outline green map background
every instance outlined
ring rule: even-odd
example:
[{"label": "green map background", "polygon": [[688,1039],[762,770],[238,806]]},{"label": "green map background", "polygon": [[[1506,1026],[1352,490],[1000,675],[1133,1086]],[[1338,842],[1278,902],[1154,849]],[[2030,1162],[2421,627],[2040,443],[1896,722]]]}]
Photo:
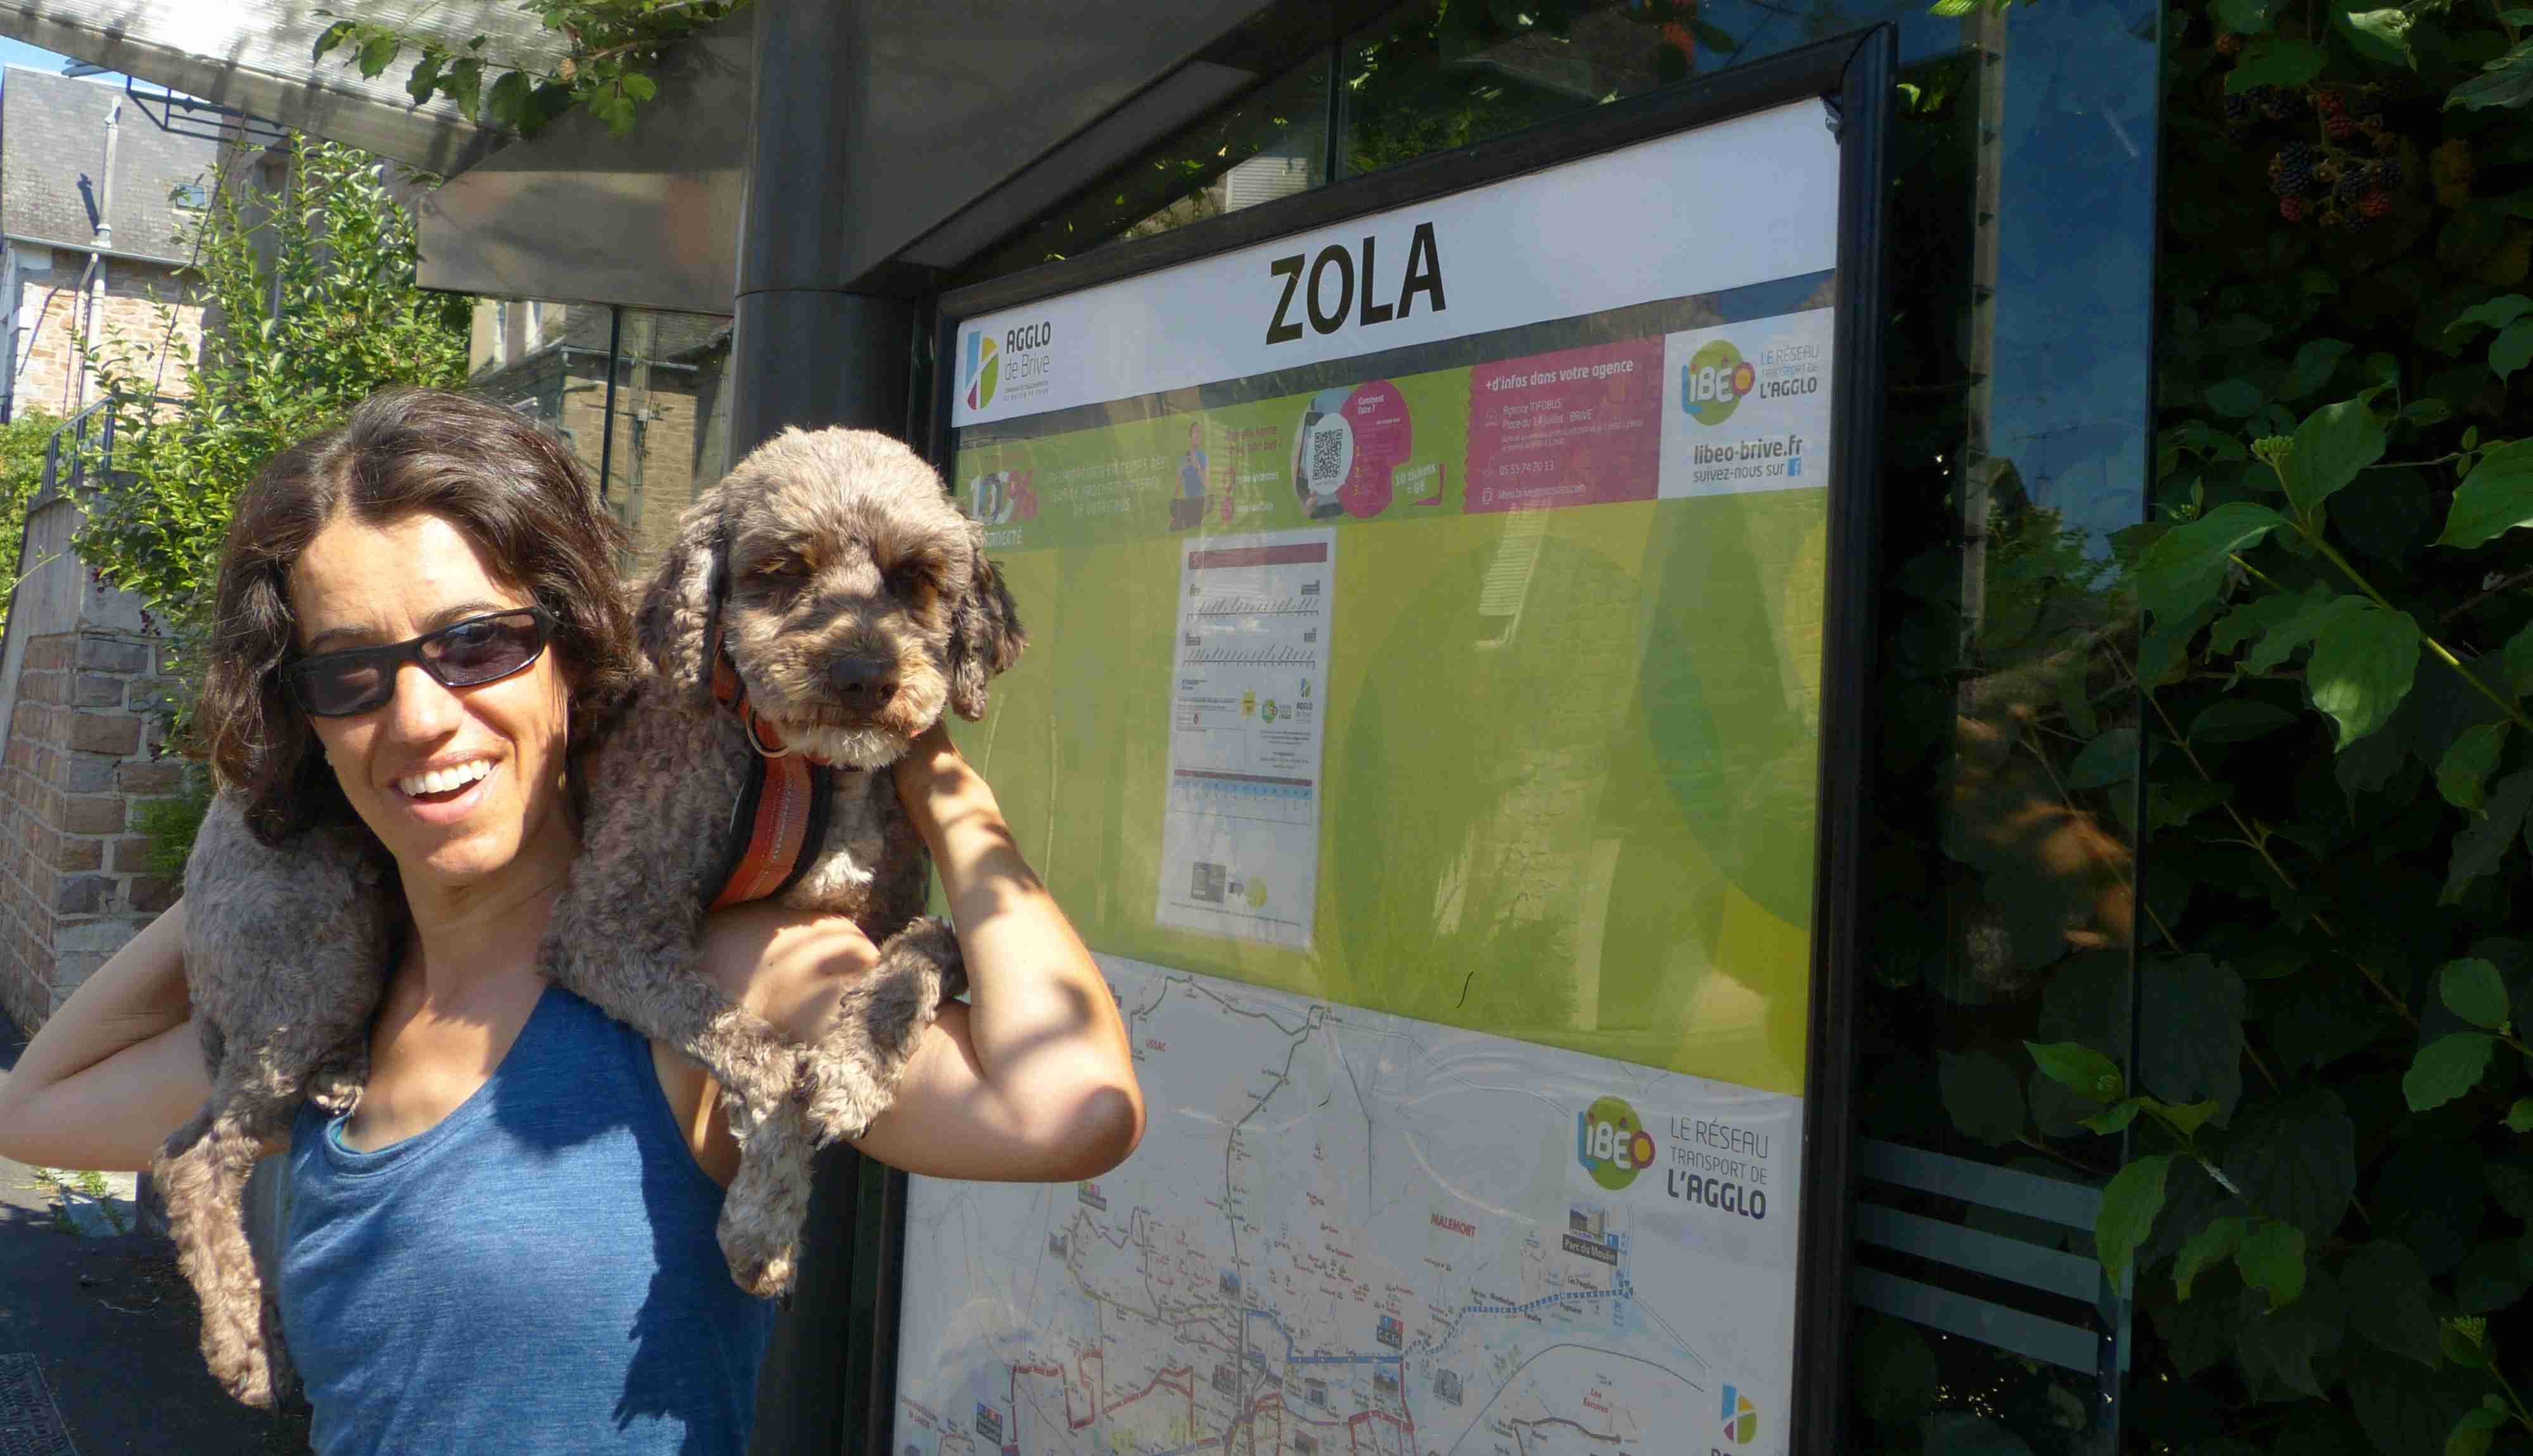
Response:
[{"label": "green map background", "polygon": [[[1020,665],[996,682],[987,720],[959,729],[960,744],[992,783],[1025,850],[1093,949],[1305,995],[1774,1091],[1801,1094],[1808,1009],[1826,488],[1506,513],[1461,514],[1468,370],[1392,379],[1408,403],[1417,438],[1408,462],[1445,464],[1445,498],[1360,521],[1310,522],[1294,497],[1287,461],[1307,394],[959,450],[962,500],[985,471],[1028,470],[1041,501],[1037,519],[995,527],[994,551],[1031,638]],[[1173,645],[1183,538],[1301,529],[1336,526],[1315,935],[1308,953],[1157,926],[1154,916],[1168,764]],[[1182,533],[1168,529],[1191,421],[1205,424],[1214,482],[1243,513]]]}]

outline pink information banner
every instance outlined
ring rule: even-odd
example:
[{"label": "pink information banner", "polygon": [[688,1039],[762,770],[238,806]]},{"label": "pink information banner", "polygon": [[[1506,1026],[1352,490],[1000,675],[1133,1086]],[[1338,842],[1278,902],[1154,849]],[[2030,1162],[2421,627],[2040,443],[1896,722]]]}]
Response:
[{"label": "pink information banner", "polygon": [[1656,497],[1660,464],[1665,344],[1658,338],[1565,350],[1473,367],[1464,501],[1468,512],[1587,505]]}]

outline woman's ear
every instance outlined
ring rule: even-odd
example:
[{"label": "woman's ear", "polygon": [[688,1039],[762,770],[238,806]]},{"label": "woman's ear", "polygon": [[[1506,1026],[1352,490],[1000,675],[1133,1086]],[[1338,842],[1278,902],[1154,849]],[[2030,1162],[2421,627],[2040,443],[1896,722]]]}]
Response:
[{"label": "woman's ear", "polygon": [[712,690],[712,653],[726,575],[727,535],[722,522],[722,490],[714,489],[691,504],[679,519],[677,534],[644,592],[637,616],[637,639],[642,652],[665,678],[708,698]]},{"label": "woman's ear", "polygon": [[986,711],[988,679],[1011,667],[1026,645],[1027,635],[998,569],[983,553],[983,526],[972,522],[969,529],[972,563],[969,588],[954,606],[949,648],[950,705],[960,716],[972,722],[980,720]]}]

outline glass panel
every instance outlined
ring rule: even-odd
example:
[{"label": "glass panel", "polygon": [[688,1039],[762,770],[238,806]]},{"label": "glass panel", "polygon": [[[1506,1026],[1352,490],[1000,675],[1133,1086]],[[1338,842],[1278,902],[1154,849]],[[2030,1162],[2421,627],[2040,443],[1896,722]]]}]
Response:
[{"label": "glass panel", "polygon": [[2157,13],[2143,0],[2080,1],[1958,21],[1959,47],[1909,67],[1897,150],[1886,489],[1885,671],[1866,981],[1860,992],[1856,1314],[1850,1450],[2006,1449],[2005,1430],[2041,1456],[2114,1449],[2127,1311],[2091,1280],[2090,1197],[2120,1160],[2120,1141],[2080,1126],[2096,1107],[2037,1074],[2024,1043],[2081,1042],[2125,1063],[2135,991],[2136,610],[2120,589],[2114,534],[2145,514]]},{"label": "glass panel", "polygon": [[606,380],[612,310],[605,306],[485,298],[475,304],[467,391],[516,410],[544,424],[565,442],[593,479],[600,475],[605,432]]},{"label": "glass panel", "polygon": [[1102,179],[1076,202],[1034,223],[963,273],[961,281],[971,282],[1069,257],[1108,242],[1151,235],[1325,184],[1327,62],[1325,50],[1227,107],[1216,111],[1165,146]]},{"label": "glass panel", "polygon": [[673,539],[677,519],[696,493],[719,479],[728,466],[727,366],[731,320],[722,317],[625,309],[622,314],[607,463],[606,494],[632,536],[630,572],[647,573]]}]

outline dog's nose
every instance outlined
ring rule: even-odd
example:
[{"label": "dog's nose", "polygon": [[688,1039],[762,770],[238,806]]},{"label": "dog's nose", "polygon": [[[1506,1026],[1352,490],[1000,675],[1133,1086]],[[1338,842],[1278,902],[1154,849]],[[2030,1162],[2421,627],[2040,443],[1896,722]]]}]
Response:
[{"label": "dog's nose", "polygon": [[829,670],[831,684],[847,707],[863,711],[877,711],[892,699],[898,686],[895,663],[884,659],[851,657],[835,660]]}]

